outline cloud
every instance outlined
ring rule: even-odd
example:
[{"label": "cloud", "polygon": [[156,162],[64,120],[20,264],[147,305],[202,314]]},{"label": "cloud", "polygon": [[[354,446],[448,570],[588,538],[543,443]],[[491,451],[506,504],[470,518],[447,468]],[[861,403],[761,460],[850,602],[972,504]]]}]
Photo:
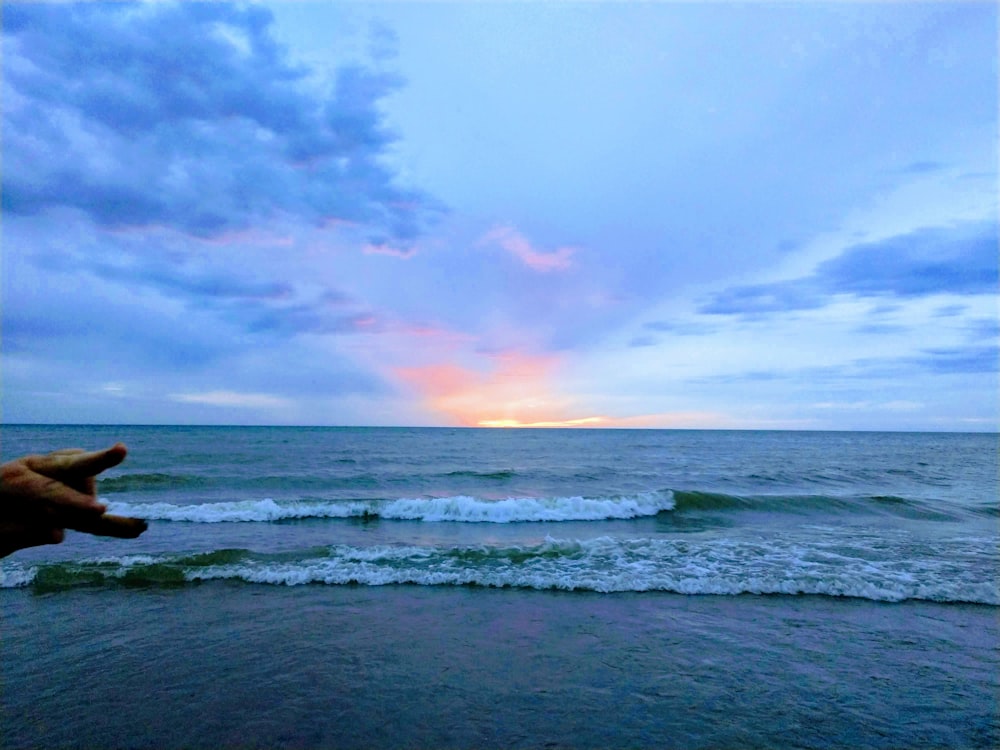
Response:
[{"label": "cloud", "polygon": [[1000,371],[1000,346],[992,343],[924,348],[912,354],[893,356],[856,358],[839,364],[766,370],[751,370],[690,378],[688,382],[695,384],[723,384],[732,386],[768,382],[783,383],[794,382],[813,387],[825,388],[859,382],[866,383],[866,387],[876,387],[874,383],[889,382],[894,388],[909,382],[917,375],[948,376],[955,375],[990,375]]},{"label": "cloud", "polygon": [[303,67],[295,66],[271,35],[271,14],[260,7],[218,3],[78,3],[53,5],[13,4],[4,9],[4,210],[13,216],[34,214],[65,206],[82,212],[104,229],[163,226],[206,239],[284,217],[319,225],[338,220],[366,227],[374,241],[406,245],[441,209],[428,195],[401,186],[383,158],[395,139],[381,115],[380,102],[403,84],[396,75],[358,64],[337,69],[331,91],[318,90]]},{"label": "cloud", "polygon": [[946,169],[948,165],[937,161],[924,160],[913,162],[903,167],[899,171],[900,174],[909,175],[920,175],[940,172]]},{"label": "cloud", "polygon": [[903,400],[898,400],[883,402],[868,400],[861,400],[857,401],[830,401],[818,402],[810,405],[812,409],[843,411],[847,410],[867,412],[873,410],[900,411],[913,411],[921,408],[925,405],[918,402]]},{"label": "cloud", "polygon": [[964,328],[967,340],[974,342],[985,341],[995,342],[1000,340],[1000,320],[987,318],[970,320]]},{"label": "cloud", "polygon": [[[159,297],[179,301],[186,310],[209,314],[219,319],[219,327],[211,326],[223,336],[250,334],[248,340],[260,345],[262,336],[278,341],[301,334],[335,335],[380,333],[387,328],[381,317],[336,289],[315,290],[316,281],[298,278],[295,283],[267,278],[268,273],[250,264],[244,264],[231,252],[221,251],[204,256],[170,253],[159,243],[151,240],[137,247],[120,241],[88,245],[75,249],[46,249],[26,258],[45,279],[55,274],[79,280],[81,274],[88,274],[131,295],[140,294],[148,309],[151,300]],[[23,341],[22,328],[41,324],[15,313],[7,332]],[[313,287],[312,292],[302,292],[302,286]],[[41,317],[46,313],[35,308],[34,314]],[[284,266],[282,272],[295,273]],[[220,341],[220,350],[228,348]]]},{"label": "cloud", "polygon": [[494,244],[500,247],[517,258],[526,266],[536,271],[543,272],[561,271],[569,269],[572,265],[572,257],[576,252],[576,248],[564,246],[550,252],[543,252],[538,250],[520,233],[508,226],[500,226],[491,230],[480,239],[479,245]]},{"label": "cloud", "polygon": [[242,393],[231,391],[218,390],[201,393],[186,393],[172,394],[169,398],[177,402],[222,407],[236,407],[252,409],[264,409],[285,408],[292,403],[287,399],[269,394],[255,393]]},{"label": "cloud", "polygon": [[706,314],[719,315],[737,314],[751,316],[773,313],[813,309],[824,306],[826,300],[821,290],[810,280],[798,280],[794,281],[733,287],[717,293],[713,299],[699,308],[699,312]]},{"label": "cloud", "polygon": [[[81,371],[111,373],[115,377],[124,370],[153,372],[161,368],[177,373],[186,373],[201,369],[236,352],[241,346],[236,329],[209,319],[200,311],[186,312],[174,303],[144,296],[142,305],[134,305],[130,299],[117,298],[101,281],[82,280],[77,276],[50,273],[42,275],[20,270],[16,275],[19,285],[4,285],[3,349],[5,357],[16,355],[47,363],[48,368],[64,362]],[[5,272],[15,271],[12,263],[6,263]]]},{"label": "cloud", "polygon": [[986,294],[995,292],[998,278],[998,227],[994,221],[947,227],[923,229],[877,242],[854,246],[838,257],[825,262],[817,268],[816,276],[827,293],[852,293],[862,297],[879,296],[915,297],[941,293],[956,294]]},{"label": "cloud", "polygon": [[303,303],[298,305],[249,310],[246,323],[247,330],[253,333],[265,332],[285,336],[301,334],[344,334],[373,333],[381,331],[383,327],[379,319],[372,314],[363,312],[342,314],[334,314],[322,304]]},{"label": "cloud", "polygon": [[[243,276],[239,270],[204,267],[189,258],[169,266],[159,254],[141,257],[128,253],[119,245],[105,257],[93,251],[87,256],[67,253],[60,255],[50,252],[41,253],[34,261],[45,275],[57,272],[78,278],[80,273],[91,274],[99,279],[142,294],[148,309],[150,302],[149,291],[181,302],[187,311],[198,311],[224,317],[223,329],[244,334],[269,334],[281,338],[301,333],[351,333],[363,330],[371,315],[345,309],[344,296],[330,289],[315,300],[301,301],[292,284]],[[16,338],[23,338],[23,327],[37,324],[15,315],[12,328]],[[161,344],[169,350],[182,342],[165,340]],[[219,342],[220,352],[226,348]]]},{"label": "cloud", "polygon": [[934,315],[937,317],[955,317],[961,315],[966,311],[967,307],[961,304],[951,304],[942,306],[935,310]]},{"label": "cloud", "polygon": [[372,58],[376,60],[392,60],[397,56],[399,48],[399,38],[395,31],[380,21],[373,21],[369,28],[369,51]]},{"label": "cloud", "polygon": [[853,245],[838,256],[821,263],[812,275],[781,282],[731,287],[718,293],[698,310],[702,313],[720,315],[756,315],[822,308],[830,303],[835,295],[851,294],[861,298],[914,298],[938,294],[974,295],[995,293],[998,277],[998,230],[995,222],[969,222],[950,227],[927,228],[875,242]]},{"label": "cloud", "polygon": [[995,344],[983,345],[946,347],[927,349],[917,356],[905,359],[905,362],[919,368],[938,374],[959,374],[994,373],[1000,371],[1000,348]]},{"label": "cloud", "polygon": [[412,247],[404,249],[400,249],[386,244],[378,244],[368,243],[363,248],[363,253],[369,255],[382,255],[407,260],[416,255],[417,249]]},{"label": "cloud", "polygon": [[833,380],[882,380],[903,382],[919,374],[938,376],[965,375],[991,375],[1000,371],[1000,347],[995,343],[924,348],[913,354],[889,357],[870,357],[857,359],[838,367],[813,368],[800,374],[806,377]]},{"label": "cloud", "polygon": [[2,296],[4,301],[3,342],[6,387],[13,393],[31,392],[42,383],[64,383],[68,392],[86,382],[119,382],[161,404],[169,393],[225,391],[278,394],[295,401],[301,398],[341,398],[353,394],[386,393],[384,379],[332,347],[327,339],[302,334],[352,335],[371,332],[373,315],[342,294],[312,282],[306,293],[238,264],[217,263],[217,253],[187,257],[175,267],[166,265],[163,250],[153,242],[147,259],[123,251],[119,242],[101,253],[85,243],[60,257],[43,250],[44,263],[26,252],[5,255]]},{"label": "cloud", "polygon": [[908,326],[888,323],[869,323],[858,326],[854,329],[855,333],[870,335],[892,335],[901,334],[910,330]]},{"label": "cloud", "polygon": [[640,348],[654,346],[659,342],[654,336],[643,335],[634,337],[627,343],[630,348]]},{"label": "cloud", "polygon": [[684,322],[675,322],[658,320],[644,323],[642,327],[653,331],[671,333],[684,336],[699,336],[709,334],[717,331],[716,327],[702,323],[682,321]]},{"label": "cloud", "polygon": [[68,254],[41,253],[36,260],[45,271],[89,272],[105,280],[123,284],[133,288],[138,285],[154,289],[167,296],[176,297],[205,306],[219,300],[277,301],[290,298],[294,290],[289,283],[242,278],[231,270],[224,273],[216,270],[182,266],[177,263],[169,265],[158,257],[139,258],[118,251],[114,261],[98,257],[76,258]]}]

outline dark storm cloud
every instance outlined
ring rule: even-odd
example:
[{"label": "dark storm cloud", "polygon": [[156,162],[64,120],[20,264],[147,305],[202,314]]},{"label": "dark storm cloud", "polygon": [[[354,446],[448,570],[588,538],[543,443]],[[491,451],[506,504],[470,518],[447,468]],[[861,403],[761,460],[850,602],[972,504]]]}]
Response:
[{"label": "dark storm cloud", "polygon": [[427,195],[400,186],[383,158],[394,139],[379,110],[381,100],[402,85],[397,76],[357,64],[336,71],[331,91],[319,90],[306,69],[295,65],[272,37],[270,12],[250,6],[207,3],[160,4],[96,4],[10,5],[4,8],[4,110],[5,162],[3,209],[15,215],[38,213],[54,207],[74,207],[105,228],[163,225],[197,236],[214,236],[279,216],[318,224],[342,220],[367,227],[373,239],[412,240],[439,208]]},{"label": "dark storm cloud", "polygon": [[854,245],[837,257],[824,261],[811,276],[775,283],[733,287],[721,292],[699,309],[705,314],[737,314],[750,316],[820,308],[828,304],[835,295],[850,294],[864,298],[912,298],[944,293],[962,295],[988,294],[996,291],[998,275],[998,226],[992,222],[977,222],[948,227],[928,228],[876,242]]}]

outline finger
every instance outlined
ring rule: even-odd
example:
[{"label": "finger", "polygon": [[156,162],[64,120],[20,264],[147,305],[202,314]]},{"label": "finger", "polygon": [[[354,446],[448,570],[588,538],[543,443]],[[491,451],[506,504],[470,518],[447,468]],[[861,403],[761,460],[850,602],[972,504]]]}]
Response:
[{"label": "finger", "polygon": [[40,481],[44,483],[39,494],[47,501],[47,505],[50,511],[57,516],[68,513],[70,517],[82,514],[89,516],[103,513],[106,509],[106,505],[97,501],[95,494],[83,492],[77,487],[68,485],[58,480],[41,475]]},{"label": "finger", "polygon": [[96,503],[91,500],[89,505],[85,507],[73,504],[49,502],[41,506],[35,514],[25,518],[38,525],[46,525],[50,527],[77,529],[86,529],[90,524],[94,524],[106,512],[106,506],[100,503]]},{"label": "finger", "polygon": [[26,459],[27,465],[33,470],[51,478],[63,480],[83,479],[96,476],[105,470],[121,463],[127,455],[127,449],[121,442],[103,450],[88,452],[77,449],[69,449],[58,451],[42,456],[33,456]]},{"label": "finger", "polygon": [[[53,469],[50,473],[68,486],[82,493],[96,498],[96,480],[92,477],[77,477],[65,471]],[[74,457],[87,453],[87,451],[77,448],[70,449],[62,449],[49,453],[47,457],[60,459],[69,458],[70,460],[64,462],[66,466],[70,466]]]},{"label": "finger", "polygon": [[107,536],[126,539],[136,538],[148,528],[147,522],[141,519],[107,514],[73,521],[68,527],[80,531],[100,536]]},{"label": "finger", "polygon": [[107,506],[98,502],[94,496],[83,492],[59,480],[34,471],[27,465],[30,458],[5,464],[2,479],[3,517],[22,522],[34,519],[46,518],[53,521],[49,526],[64,528],[65,524],[58,523],[59,516],[64,513],[102,514]]},{"label": "finger", "polygon": [[92,496],[96,496],[96,484],[93,478],[87,477],[79,478],[69,475],[64,468],[70,466],[74,457],[87,453],[84,449],[76,448],[54,450],[45,456],[38,456],[28,457],[26,464],[42,475],[57,479],[65,484],[82,493]]},{"label": "finger", "polygon": [[106,470],[120,464],[125,458],[127,454],[127,449],[121,442],[101,451],[87,452],[67,457],[69,462],[67,473],[73,476],[87,478],[94,477]]}]

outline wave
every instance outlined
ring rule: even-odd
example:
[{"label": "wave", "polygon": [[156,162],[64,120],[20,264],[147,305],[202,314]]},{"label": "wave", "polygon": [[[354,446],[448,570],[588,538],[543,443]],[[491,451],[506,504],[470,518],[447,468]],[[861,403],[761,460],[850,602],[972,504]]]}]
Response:
[{"label": "wave", "polygon": [[747,512],[809,515],[880,514],[922,520],[959,521],[959,514],[997,515],[995,505],[945,509],[925,501],[892,496],[833,497],[829,496],[742,496],[710,492],[662,490],[631,495],[592,497],[513,498],[490,500],[464,495],[444,497],[357,500],[273,499],[229,501],[190,504],[109,502],[110,512],[152,520],[199,523],[245,522],[275,522],[306,519],[329,519],[396,520],[431,522],[493,523],[626,520],[653,516],[671,511],[678,514]]},{"label": "wave", "polygon": [[669,592],[692,595],[782,594],[851,597],[890,602],[912,600],[1000,605],[1000,588],[993,572],[997,563],[993,539],[964,539],[965,558],[958,563],[940,549],[926,557],[905,557],[905,548],[886,550],[875,560],[867,549],[849,549],[835,542],[804,545],[790,540],[763,539],[719,540],[616,539],[605,537],[580,541],[547,537],[542,544],[510,547],[332,546],[269,555],[236,548],[182,556],[137,555],[27,566],[16,562],[0,569],[0,588],[31,586],[38,592],[82,587],[151,586],[186,586],[213,579],[265,585],[399,585],[458,586],[601,592]]},{"label": "wave", "polygon": [[529,522],[589,521],[634,518],[654,515],[674,507],[673,493],[667,491],[628,496],[595,498],[573,497],[535,498],[513,498],[492,501],[466,496],[385,500],[347,501],[298,500],[294,501],[266,499],[185,505],[165,503],[109,503],[109,512],[152,520],[203,523],[238,522],[268,522],[314,518],[345,518],[403,520],[430,522],[500,523]]},{"label": "wave", "polygon": [[802,514],[809,513],[841,514],[862,513],[883,513],[915,519],[946,521],[958,520],[956,516],[924,501],[889,495],[867,496],[789,495],[766,495],[742,496],[720,493],[674,490],[676,512],[699,512],[747,511]]}]

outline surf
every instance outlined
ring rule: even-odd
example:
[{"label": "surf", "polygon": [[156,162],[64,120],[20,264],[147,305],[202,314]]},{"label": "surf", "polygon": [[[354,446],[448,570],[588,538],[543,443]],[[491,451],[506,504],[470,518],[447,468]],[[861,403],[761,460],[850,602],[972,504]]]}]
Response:
[{"label": "surf", "polygon": [[990,539],[964,538],[967,557],[960,564],[939,560],[928,554],[915,554],[908,545],[868,547],[864,541],[832,538],[829,542],[806,544],[794,539],[751,538],[718,540],[682,540],[655,538],[619,539],[607,536],[588,539],[565,539],[547,536],[542,543],[510,546],[333,545],[266,554],[246,549],[221,549],[196,554],[135,555],[30,565],[15,563],[0,571],[0,588],[31,587],[39,593],[81,588],[189,586],[217,580],[260,585],[460,586],[478,588],[510,588],[593,593],[658,592],[691,595],[808,595],[857,598],[887,602],[910,600],[1000,605],[1000,589],[993,574],[998,558]]},{"label": "surf", "polygon": [[464,495],[430,498],[401,498],[388,500],[336,501],[310,500],[276,500],[272,499],[232,501],[192,504],[109,502],[109,512],[141,517],[147,520],[198,523],[268,522],[308,519],[352,519],[400,521],[471,523],[497,523],[584,521],[597,521],[655,516],[674,507],[673,492],[665,491],[622,496],[592,497],[575,496],[542,498],[514,498],[490,500]]}]

